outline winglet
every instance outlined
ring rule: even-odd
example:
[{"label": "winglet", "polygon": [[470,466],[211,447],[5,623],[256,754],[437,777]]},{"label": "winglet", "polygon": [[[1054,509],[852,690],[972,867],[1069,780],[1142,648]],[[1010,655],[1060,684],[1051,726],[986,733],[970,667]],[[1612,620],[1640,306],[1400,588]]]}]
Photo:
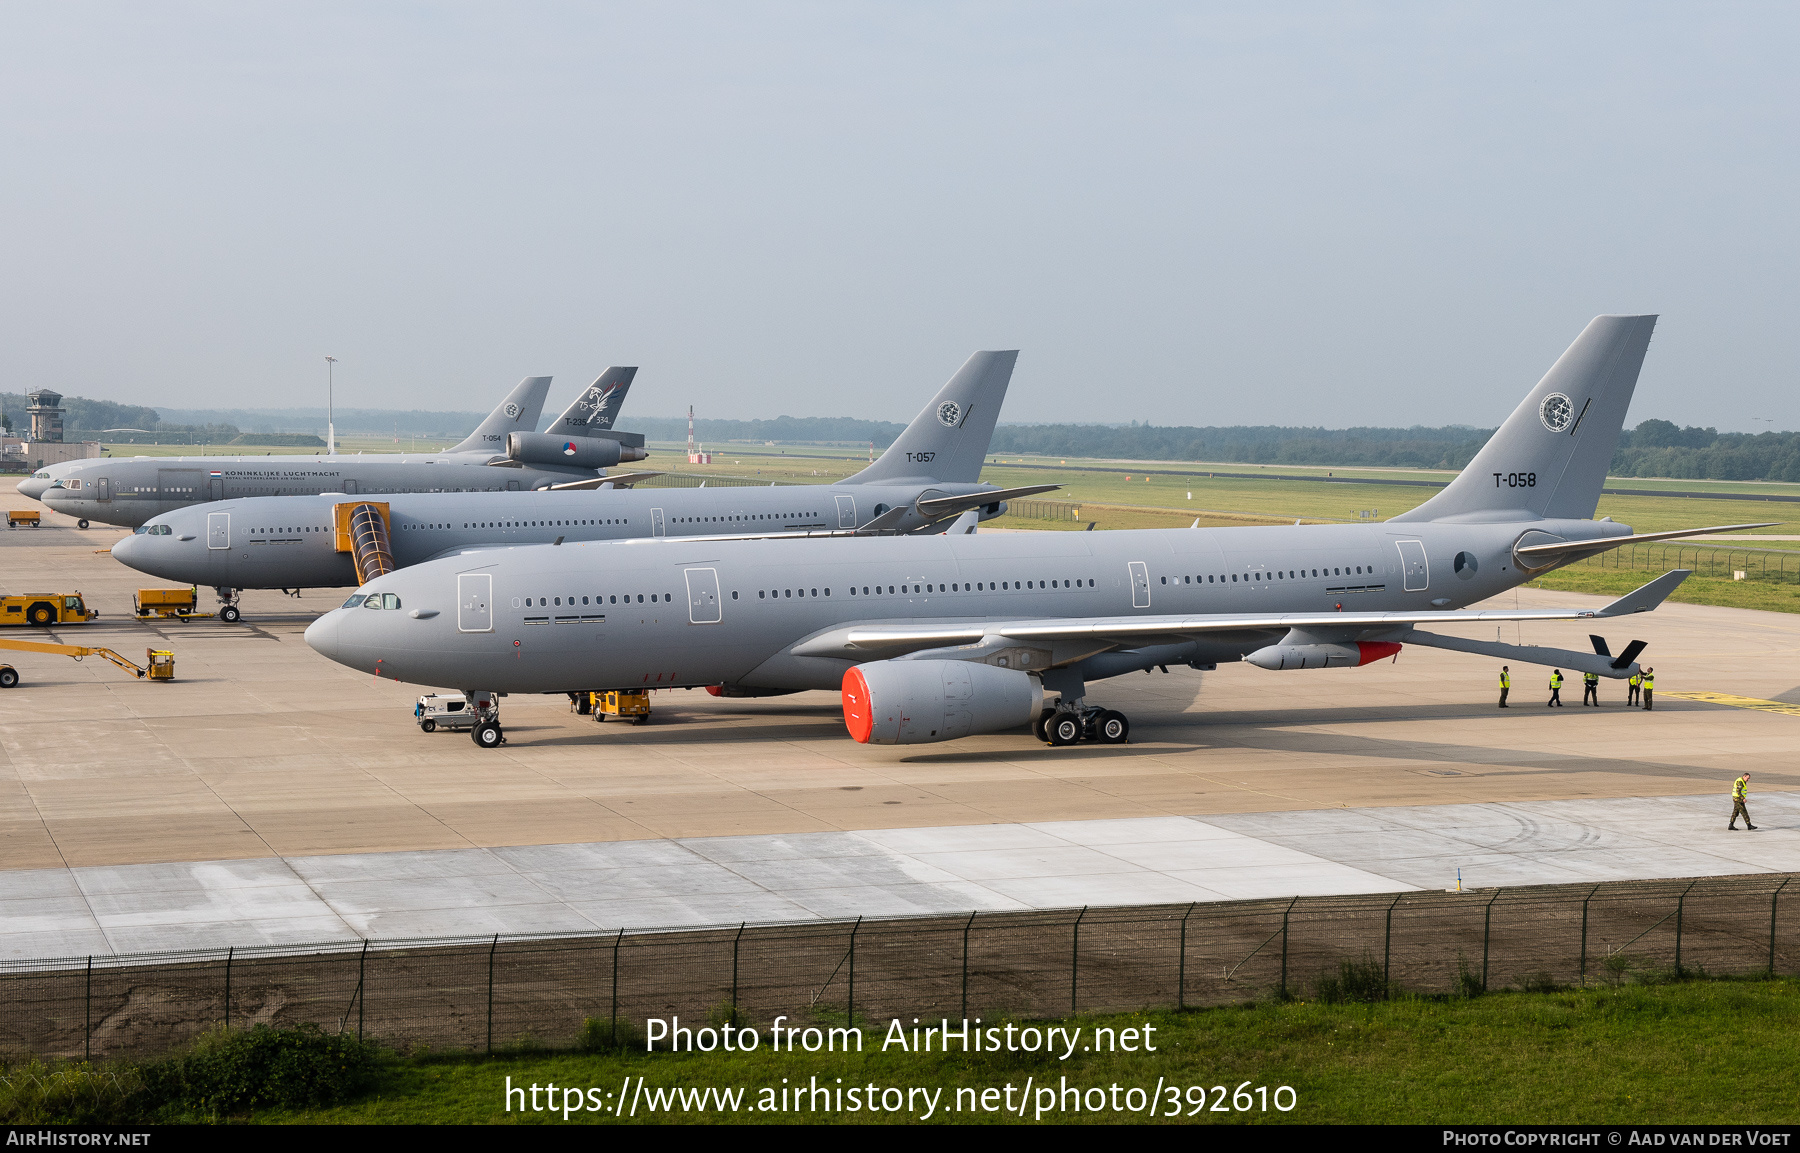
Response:
[{"label": "winglet", "polygon": [[1613,617],[1651,611],[1658,607],[1688,576],[1692,575],[1692,570],[1675,569],[1670,571],[1611,603],[1596,613],[1596,617]]}]

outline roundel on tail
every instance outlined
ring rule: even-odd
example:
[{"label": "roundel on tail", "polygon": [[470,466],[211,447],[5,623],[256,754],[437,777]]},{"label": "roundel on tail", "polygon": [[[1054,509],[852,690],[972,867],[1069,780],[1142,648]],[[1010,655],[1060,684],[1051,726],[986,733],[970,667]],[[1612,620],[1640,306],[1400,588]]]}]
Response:
[{"label": "roundel on tail", "polygon": [[573,442],[564,442],[562,449],[563,455],[572,456],[578,452],[578,446]]},{"label": "roundel on tail", "polygon": [[947,427],[955,428],[961,416],[960,406],[954,402],[946,402],[937,409],[937,417],[941,423]]},{"label": "roundel on tail", "polygon": [[520,413],[520,407],[515,403],[507,403],[504,410],[507,417],[511,419],[516,419]]},{"label": "roundel on tail", "polygon": [[1559,433],[1567,430],[1574,416],[1574,407],[1570,398],[1562,393],[1552,393],[1544,398],[1540,405],[1540,418],[1545,427],[1553,433]]}]

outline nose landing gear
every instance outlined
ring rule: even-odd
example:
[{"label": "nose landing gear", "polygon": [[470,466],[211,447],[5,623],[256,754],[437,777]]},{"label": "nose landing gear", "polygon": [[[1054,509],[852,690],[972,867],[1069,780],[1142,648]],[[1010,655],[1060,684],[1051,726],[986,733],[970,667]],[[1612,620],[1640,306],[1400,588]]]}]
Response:
[{"label": "nose landing gear", "polygon": [[238,602],[242,590],[216,585],[215,592],[221,604],[217,614],[220,621],[227,624],[235,624],[242,618]]}]

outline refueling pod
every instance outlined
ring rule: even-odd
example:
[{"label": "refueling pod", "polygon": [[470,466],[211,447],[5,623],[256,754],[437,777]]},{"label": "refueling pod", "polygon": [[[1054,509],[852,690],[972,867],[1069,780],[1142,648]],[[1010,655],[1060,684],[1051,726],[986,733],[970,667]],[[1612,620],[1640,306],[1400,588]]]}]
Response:
[{"label": "refueling pod", "polygon": [[970,735],[1018,729],[1034,722],[1043,707],[1045,694],[1041,682],[1026,672],[971,662],[946,660],[883,660],[855,666],[846,672],[842,684],[843,711],[848,730],[857,742],[885,744],[936,743]]},{"label": "refueling pod", "polygon": [[1260,668],[1273,670],[1357,667],[1395,655],[1404,647],[1394,642],[1350,642],[1339,643],[1278,644],[1254,651],[1243,659]]},{"label": "refueling pod", "polygon": [[644,460],[648,455],[642,446],[629,444],[610,436],[598,435],[575,438],[556,437],[541,433],[514,433],[507,434],[506,457],[524,464],[562,466],[587,469],[609,468],[621,463]]}]

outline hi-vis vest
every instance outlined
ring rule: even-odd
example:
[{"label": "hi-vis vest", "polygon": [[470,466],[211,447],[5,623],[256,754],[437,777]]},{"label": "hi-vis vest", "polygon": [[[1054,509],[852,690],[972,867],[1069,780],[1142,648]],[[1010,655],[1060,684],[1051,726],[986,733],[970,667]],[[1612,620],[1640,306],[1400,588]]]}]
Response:
[{"label": "hi-vis vest", "polygon": [[1632,687],[1639,687],[1642,683],[1642,676],[1639,674],[1633,674],[1628,680],[1628,684]]},{"label": "hi-vis vest", "polygon": [[1503,689],[1510,689],[1510,676],[1508,672],[1502,671],[1499,675],[1499,687]]},{"label": "hi-vis vest", "polygon": [[1583,676],[1584,683],[1588,685],[1597,685],[1600,678],[1598,674],[1588,673]]},{"label": "hi-vis vest", "polygon": [[1559,673],[1554,673],[1550,680],[1550,688],[1559,690],[1563,683],[1563,676]]},{"label": "hi-vis vest", "polygon": [[1642,680],[1643,687],[1647,689],[1653,689],[1654,683],[1654,677],[1653,673],[1644,673]]},{"label": "hi-vis vest", "polygon": [[1734,799],[1741,801],[1746,799],[1747,787],[1747,782],[1740,778],[1734,782],[1732,793]]}]

